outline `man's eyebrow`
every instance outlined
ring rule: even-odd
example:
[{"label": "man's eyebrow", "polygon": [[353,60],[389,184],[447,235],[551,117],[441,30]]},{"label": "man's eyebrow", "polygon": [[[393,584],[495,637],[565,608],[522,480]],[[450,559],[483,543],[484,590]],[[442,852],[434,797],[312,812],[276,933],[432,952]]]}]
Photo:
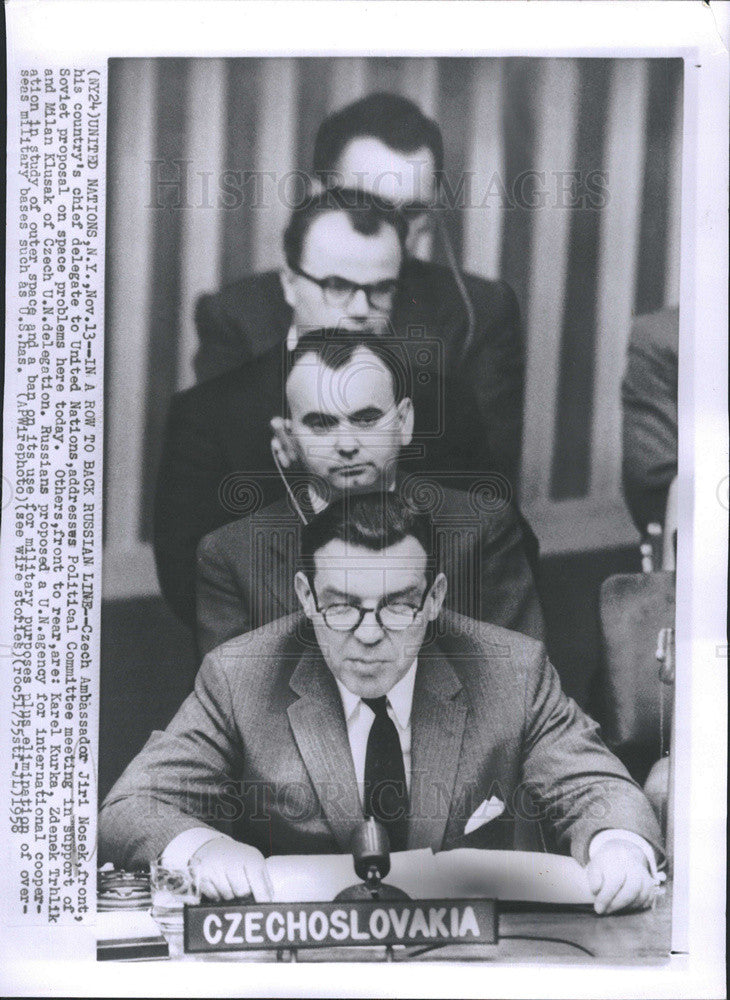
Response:
[{"label": "man's eyebrow", "polygon": [[329,413],[318,411],[308,411],[302,418],[302,423],[306,424],[321,423],[328,423],[335,424],[340,420],[337,416]]},{"label": "man's eyebrow", "polygon": [[417,593],[420,589],[419,584],[414,584],[400,590],[387,593],[383,599],[385,603],[389,603],[396,599]]},{"label": "man's eyebrow", "polygon": [[[380,603],[390,603],[400,598],[417,593],[420,589],[419,584],[414,584],[396,591],[389,592],[381,596]],[[360,600],[346,591],[339,590],[338,588],[325,586],[320,593],[320,597],[325,595],[336,598],[342,598],[344,602],[350,603],[353,600]]]},{"label": "man's eyebrow", "polygon": [[325,586],[320,592],[320,597],[325,595],[338,598],[342,598],[349,602],[351,595],[344,591],[342,591],[335,587]]},{"label": "man's eyebrow", "polygon": [[358,283],[353,282],[349,279],[343,276],[336,273],[330,273],[325,275],[319,279],[324,281],[334,279],[350,285],[355,285]]},{"label": "man's eyebrow", "polygon": [[360,420],[384,415],[384,411],[379,407],[373,406],[363,408],[348,415],[347,414],[347,419],[351,421],[360,419]]}]

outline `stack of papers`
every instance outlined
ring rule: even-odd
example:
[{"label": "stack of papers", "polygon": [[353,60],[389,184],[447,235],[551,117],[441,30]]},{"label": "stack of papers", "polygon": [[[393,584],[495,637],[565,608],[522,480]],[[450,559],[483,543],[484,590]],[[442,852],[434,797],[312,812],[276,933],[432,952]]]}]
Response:
[{"label": "stack of papers", "polygon": [[[592,904],[593,898],[588,886],[585,870],[573,858],[554,854],[462,848],[435,854],[429,849],[392,853],[390,873],[384,881],[400,888],[413,898],[422,899],[449,898],[487,898],[548,904]],[[270,857],[266,863],[275,902],[308,902],[332,900],[342,890],[358,881],[350,855],[310,856],[306,854]]]}]

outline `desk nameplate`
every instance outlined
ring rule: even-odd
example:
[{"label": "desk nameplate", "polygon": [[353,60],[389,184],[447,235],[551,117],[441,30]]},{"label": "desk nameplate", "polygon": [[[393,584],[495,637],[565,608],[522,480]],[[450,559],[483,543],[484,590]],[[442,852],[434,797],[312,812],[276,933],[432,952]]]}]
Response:
[{"label": "desk nameplate", "polygon": [[438,899],[421,901],[415,900],[302,903],[257,903],[184,906],[184,952],[189,953],[354,946],[368,947],[394,945],[493,944],[497,943],[497,916],[495,900],[487,899]]}]

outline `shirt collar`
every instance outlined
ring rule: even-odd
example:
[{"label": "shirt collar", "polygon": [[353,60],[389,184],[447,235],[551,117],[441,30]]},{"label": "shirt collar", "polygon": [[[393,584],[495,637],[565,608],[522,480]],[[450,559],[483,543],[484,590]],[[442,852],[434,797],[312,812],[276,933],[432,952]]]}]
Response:
[{"label": "shirt collar", "polygon": [[328,506],[327,502],[318,494],[310,483],[308,486],[308,494],[311,506],[314,514],[318,514]]},{"label": "shirt collar", "polygon": [[[387,694],[387,698],[390,705],[401,729],[406,729],[410,722],[417,664],[416,658],[408,671],[394,686]],[[348,690],[339,680],[335,678],[341,697],[345,717],[348,722],[362,701],[361,697]]]}]

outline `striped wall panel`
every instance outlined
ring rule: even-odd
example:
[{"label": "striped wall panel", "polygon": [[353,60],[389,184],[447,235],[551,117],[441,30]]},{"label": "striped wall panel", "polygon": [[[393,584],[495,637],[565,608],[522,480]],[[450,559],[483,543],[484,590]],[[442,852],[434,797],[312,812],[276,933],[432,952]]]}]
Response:
[{"label": "striped wall panel", "polygon": [[593,380],[599,391],[594,392],[591,427],[591,469],[590,494],[616,497],[620,492],[620,466],[615,457],[620,453],[621,429],[621,412],[617,405],[635,296],[634,291],[638,257],[644,168],[643,143],[646,121],[648,89],[648,66],[642,61],[633,61],[624,68],[619,64],[612,65],[608,85],[608,115],[603,163],[610,183],[608,202],[602,212],[598,248],[595,325],[597,333]]},{"label": "striped wall panel", "polygon": [[[302,173],[309,169],[315,128],[325,114],[362,94],[383,88],[408,95],[440,121],[444,134],[450,190],[459,195],[443,214],[456,254],[473,273],[507,279],[520,300],[526,335],[527,383],[521,500],[547,553],[627,543],[635,538],[620,495],[620,384],[631,315],[679,301],[679,211],[681,168],[682,65],[680,60],[358,58],[312,58],[111,60],[110,65],[107,356],[106,591],[116,596],[153,593],[156,585],[150,552],[151,512],[163,424],[171,393],[192,384],[196,340],[192,315],[196,296],[246,272],[279,266],[280,234]],[[583,203],[569,202],[574,177]]]}]

